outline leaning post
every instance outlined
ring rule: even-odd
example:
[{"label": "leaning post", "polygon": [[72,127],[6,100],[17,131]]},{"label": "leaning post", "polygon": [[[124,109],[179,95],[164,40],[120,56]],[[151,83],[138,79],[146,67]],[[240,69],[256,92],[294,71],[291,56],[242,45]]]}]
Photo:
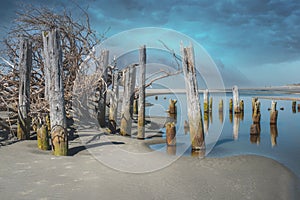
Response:
[{"label": "leaning post", "polygon": [[199,97],[198,92],[198,86],[197,84],[196,73],[194,55],[194,50],[192,46],[188,47],[184,47],[181,44],[181,51],[183,59],[182,62],[183,70],[185,78],[185,83],[187,95],[187,103],[188,115],[190,131],[190,137],[192,145],[192,150],[205,150],[205,145],[203,125],[201,110]]}]

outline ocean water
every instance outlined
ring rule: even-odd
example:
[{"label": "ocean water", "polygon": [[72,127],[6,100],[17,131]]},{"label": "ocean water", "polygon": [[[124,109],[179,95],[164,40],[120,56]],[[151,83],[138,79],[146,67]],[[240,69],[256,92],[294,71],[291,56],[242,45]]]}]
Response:
[{"label": "ocean water", "polygon": [[[244,92],[240,93],[240,99],[244,100],[244,104],[245,108],[243,116],[233,114],[232,116],[228,111],[228,103],[232,95],[231,93],[223,94],[210,94],[213,98],[213,108],[211,113],[204,116],[203,109],[203,99],[200,93],[200,98],[202,109],[202,115],[205,132],[206,151],[205,154],[206,157],[222,157],[238,155],[259,155],[271,158],[281,163],[290,169],[300,177],[300,111],[292,112],[292,101],[288,100],[277,100],[278,120],[276,125],[270,125],[270,114],[268,110],[271,106],[271,100],[260,98],[261,106],[261,113],[260,134],[256,135],[250,135],[250,128],[252,124],[252,97],[260,96],[297,97],[295,94],[281,93],[263,93],[250,91],[252,92]],[[184,121],[188,120],[186,104],[186,96],[183,94],[167,94],[169,95],[149,96],[146,100],[154,105],[146,108],[146,114],[150,116],[165,116],[167,120],[170,119],[165,111],[168,110],[169,100],[170,98],[178,100],[177,105],[177,109],[176,128],[176,147],[169,147],[165,144],[159,144],[151,145],[150,148],[170,154],[181,156],[189,156],[194,155],[190,147],[190,137],[188,131],[184,129]],[[218,106],[220,98],[224,100],[224,110],[222,114],[219,113]],[[159,131],[165,132],[164,127],[159,127]]]}]

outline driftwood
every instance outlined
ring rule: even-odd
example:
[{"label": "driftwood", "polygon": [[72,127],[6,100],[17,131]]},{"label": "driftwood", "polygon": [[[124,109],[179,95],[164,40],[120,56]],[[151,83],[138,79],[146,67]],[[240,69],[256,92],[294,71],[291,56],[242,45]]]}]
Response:
[{"label": "driftwood", "polygon": [[205,144],[202,117],[200,103],[198,92],[198,87],[197,83],[194,56],[194,51],[192,46],[186,47],[181,46],[181,51],[183,59],[182,62],[183,70],[185,78],[185,82],[187,95],[187,100],[188,116],[190,132],[190,137],[193,150],[205,150]]},{"label": "driftwood", "polygon": [[31,120],[29,115],[30,109],[30,82],[32,63],[32,49],[31,45],[33,45],[26,39],[22,39],[20,43],[20,54],[19,69],[20,67],[19,75],[20,79],[19,90],[19,96],[18,113],[18,117],[17,136],[19,140],[28,139],[29,139],[30,135],[30,124]]}]

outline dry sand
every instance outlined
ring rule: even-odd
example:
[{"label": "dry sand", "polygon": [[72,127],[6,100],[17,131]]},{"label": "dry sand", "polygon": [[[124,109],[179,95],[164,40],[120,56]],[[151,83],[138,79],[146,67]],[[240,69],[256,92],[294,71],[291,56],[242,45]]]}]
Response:
[{"label": "dry sand", "polygon": [[[241,156],[215,159],[209,158],[181,157],[158,170],[151,172],[138,174],[122,172],[104,164],[97,159],[97,153],[109,155],[116,147],[132,154],[140,152],[153,154],[146,144],[150,142],[161,142],[162,139],[158,138],[143,141],[116,135],[108,136],[102,132],[86,130],[78,133],[81,137],[70,142],[70,149],[72,156],[64,157],[58,157],[52,156],[50,151],[38,151],[35,140],[19,142],[0,148],[0,199],[130,199],[258,199],[295,199],[299,198],[298,180],[294,174],[277,162],[267,158],[256,156]],[[168,159],[173,157],[161,153],[153,156],[161,159]],[[121,163],[131,158],[123,157],[123,160],[112,156],[111,159]],[[82,145],[84,141],[89,150],[85,149]],[[131,163],[139,165],[141,163]]]}]

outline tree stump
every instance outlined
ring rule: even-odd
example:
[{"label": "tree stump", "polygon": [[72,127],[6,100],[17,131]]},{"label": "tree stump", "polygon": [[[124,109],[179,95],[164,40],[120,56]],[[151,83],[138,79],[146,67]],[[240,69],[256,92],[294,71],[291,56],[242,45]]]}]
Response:
[{"label": "tree stump", "polygon": [[20,77],[19,94],[18,115],[17,134],[17,138],[20,140],[29,139],[30,137],[30,124],[31,120],[29,116],[30,108],[30,82],[32,63],[32,44],[26,39],[22,39],[20,43],[20,47],[19,64],[20,71],[19,75]]},{"label": "tree stump", "polygon": [[190,137],[192,146],[192,150],[205,150],[205,145],[203,125],[201,109],[200,104],[196,74],[194,55],[194,51],[192,46],[184,48],[181,44],[182,62],[183,70],[185,78],[186,93],[187,101],[187,107],[190,132]]},{"label": "tree stump", "polygon": [[134,96],[134,92],[136,75],[136,71],[135,66],[130,66],[123,71],[124,85],[123,100],[122,102],[121,119],[120,134],[124,136],[129,136],[131,135],[132,121],[132,101]]},{"label": "tree stump", "polygon": [[51,131],[51,137],[53,154],[59,156],[66,156],[68,152],[68,134],[66,130],[66,117],[64,95],[63,72],[62,57],[61,42],[59,32],[55,29],[48,32],[43,32],[43,39],[45,62],[45,68],[49,69],[51,79],[46,82],[48,84],[49,92],[50,117]]},{"label": "tree stump", "polygon": [[50,150],[49,140],[49,136],[48,129],[46,124],[41,123],[41,124],[38,125],[37,132],[37,138],[38,148],[42,150]]}]

